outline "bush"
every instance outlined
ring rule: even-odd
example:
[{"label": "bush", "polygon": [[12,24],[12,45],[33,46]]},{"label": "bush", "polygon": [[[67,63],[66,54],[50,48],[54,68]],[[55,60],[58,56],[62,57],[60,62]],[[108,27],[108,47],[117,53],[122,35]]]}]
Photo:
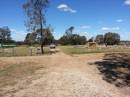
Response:
[{"label": "bush", "polygon": [[62,36],[59,40],[60,44],[65,45],[84,45],[86,42],[86,37],[85,36],[81,36],[77,34],[72,34],[68,36],[66,35]]}]

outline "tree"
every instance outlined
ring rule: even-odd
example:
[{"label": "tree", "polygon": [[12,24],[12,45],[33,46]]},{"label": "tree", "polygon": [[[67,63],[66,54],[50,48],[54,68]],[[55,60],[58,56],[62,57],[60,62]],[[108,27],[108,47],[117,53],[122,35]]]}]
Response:
[{"label": "tree", "polygon": [[32,33],[27,33],[27,34],[24,41],[26,44],[30,44],[30,34]]},{"label": "tree", "polygon": [[86,44],[87,38],[84,36],[80,36],[80,44],[82,45]]},{"label": "tree", "polygon": [[104,42],[104,36],[102,35],[97,35],[95,40],[97,44],[98,43],[99,44],[103,44]]},{"label": "tree", "polygon": [[77,34],[73,34],[71,38],[71,40],[70,40],[72,45],[84,45],[86,42],[86,37],[85,36],[81,36]]},{"label": "tree", "polygon": [[25,43],[31,45],[37,42],[36,41],[37,34],[33,32],[34,33],[27,33],[27,34],[24,41]]},{"label": "tree", "polygon": [[27,0],[27,1],[23,6],[23,7],[25,11],[25,14],[26,12],[28,18],[26,24],[25,22],[28,31],[35,32],[36,32],[37,29],[40,29],[40,37],[41,51],[42,55],[44,52],[43,48],[44,44],[43,32],[43,28],[45,27],[46,20],[45,19],[45,15],[46,9],[49,3],[49,0]]},{"label": "tree", "polygon": [[[41,31],[39,28],[36,32],[31,33],[27,33],[26,38],[25,36],[25,41],[23,41],[27,44],[31,45],[36,44],[34,43],[40,44],[40,38],[41,40],[40,36],[41,38],[41,33],[40,35]],[[53,43],[54,39],[54,37],[52,33],[51,34],[51,29],[49,27],[45,29],[42,29],[43,35],[42,33],[43,37],[42,35],[43,39],[44,42],[42,43],[45,45],[51,45],[49,44]]]},{"label": "tree", "polygon": [[90,42],[94,42],[94,37],[92,37],[87,41]]},{"label": "tree", "polygon": [[73,29],[74,31],[74,26],[72,26],[66,30],[65,34],[68,36],[72,35]]},{"label": "tree", "polygon": [[65,35],[63,36],[59,39],[60,43],[60,44],[65,45],[84,45],[86,42],[86,37],[85,36],[81,36],[77,34],[73,34],[72,33],[71,38],[69,38]]},{"label": "tree", "polygon": [[72,31],[73,33],[74,28],[72,25],[71,27],[67,29],[65,33],[59,40],[60,44],[65,45],[79,45],[87,43],[86,42],[86,37],[85,36],[81,36],[77,34],[73,34]]},{"label": "tree", "polygon": [[[45,28],[47,29],[42,29],[43,35],[42,33],[43,37],[42,35],[43,39],[43,45],[48,45],[52,43],[53,43],[54,39],[54,37],[52,33],[51,32],[51,28],[49,27]],[[38,29],[37,32],[37,41],[41,40],[40,39],[39,37],[41,36],[40,33],[40,29]]]},{"label": "tree", "polygon": [[5,27],[0,28],[0,42],[3,43],[8,43],[12,42],[11,33],[11,31],[7,26]]},{"label": "tree", "polygon": [[115,33],[109,32],[105,34],[104,37],[104,42],[106,46],[109,45],[115,45],[120,43],[120,35],[117,33]]}]

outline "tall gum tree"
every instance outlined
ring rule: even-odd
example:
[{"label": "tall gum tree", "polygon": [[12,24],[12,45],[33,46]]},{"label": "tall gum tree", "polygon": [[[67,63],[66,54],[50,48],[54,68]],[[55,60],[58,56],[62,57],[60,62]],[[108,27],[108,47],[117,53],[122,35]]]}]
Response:
[{"label": "tall gum tree", "polygon": [[23,8],[26,14],[27,18],[26,23],[25,21],[25,26],[26,26],[28,31],[33,32],[35,31],[35,33],[37,29],[40,29],[40,34],[41,38],[40,36],[41,40],[40,42],[41,46],[41,51],[42,55],[44,52],[43,48],[44,44],[44,38],[43,33],[44,33],[42,29],[46,28],[45,27],[46,22],[45,17],[45,13],[47,8],[49,4],[49,0],[27,0],[27,1],[24,5],[23,3]]}]

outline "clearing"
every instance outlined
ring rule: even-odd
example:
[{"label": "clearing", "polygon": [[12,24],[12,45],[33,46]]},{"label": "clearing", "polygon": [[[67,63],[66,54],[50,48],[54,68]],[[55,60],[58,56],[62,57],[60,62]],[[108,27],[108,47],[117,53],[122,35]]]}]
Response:
[{"label": "clearing", "polygon": [[97,54],[77,55],[67,55],[61,52],[58,53],[52,55],[38,56],[14,57],[8,57],[0,58],[0,97],[130,97],[130,91],[129,87],[125,87],[121,88],[117,87],[114,85],[103,80],[102,77],[101,73],[98,69],[96,65],[91,65],[96,63],[102,61],[104,54],[102,53]]}]

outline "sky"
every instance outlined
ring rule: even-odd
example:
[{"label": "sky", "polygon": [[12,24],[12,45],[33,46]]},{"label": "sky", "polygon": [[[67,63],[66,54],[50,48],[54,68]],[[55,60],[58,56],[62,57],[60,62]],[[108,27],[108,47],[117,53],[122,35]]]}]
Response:
[{"label": "sky", "polygon": [[[94,37],[98,34],[104,34],[108,32],[115,32],[120,34],[121,38],[121,40],[130,40],[130,0],[50,0],[50,3],[45,16],[47,25],[51,25],[52,26],[54,30],[53,34],[57,40],[59,38],[65,33],[65,30],[71,26],[75,27],[74,33],[82,35],[84,35],[88,38]],[[26,28],[24,24],[24,21],[26,21],[26,16],[23,9],[22,10],[22,5],[27,1],[25,0],[1,0],[0,5],[0,27],[7,26],[11,29],[12,33],[12,38],[15,40],[20,41],[24,40],[25,37],[27,33]]]}]

